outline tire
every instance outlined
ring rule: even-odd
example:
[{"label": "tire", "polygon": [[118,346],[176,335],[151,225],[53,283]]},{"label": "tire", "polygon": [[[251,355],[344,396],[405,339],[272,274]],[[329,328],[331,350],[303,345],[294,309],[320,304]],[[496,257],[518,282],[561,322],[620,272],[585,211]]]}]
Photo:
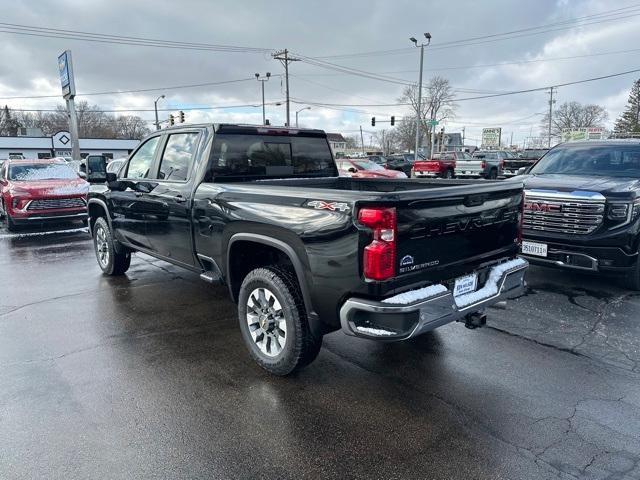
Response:
[{"label": "tire", "polygon": [[18,227],[17,226],[11,217],[8,213],[4,214],[6,215],[7,227],[8,231],[13,232],[17,231]]},{"label": "tire", "polygon": [[99,217],[94,224],[93,233],[93,237],[94,249],[98,263],[104,274],[112,276],[123,275],[128,269],[131,262],[131,252],[117,252],[115,248],[112,233],[109,227],[108,223],[104,217]]},{"label": "tire", "polygon": [[496,169],[491,169],[488,175],[487,174],[487,179],[494,180],[498,178],[498,173]]},{"label": "tire", "polygon": [[452,170],[448,169],[447,169],[443,175],[443,178],[446,179],[451,179],[453,178],[453,174]]},{"label": "tire", "polygon": [[262,368],[275,375],[283,376],[311,363],[318,356],[322,343],[322,337],[316,337],[311,333],[301,292],[297,280],[291,271],[272,266],[252,270],[244,279],[240,288],[238,303],[238,317],[243,339],[251,356]]}]

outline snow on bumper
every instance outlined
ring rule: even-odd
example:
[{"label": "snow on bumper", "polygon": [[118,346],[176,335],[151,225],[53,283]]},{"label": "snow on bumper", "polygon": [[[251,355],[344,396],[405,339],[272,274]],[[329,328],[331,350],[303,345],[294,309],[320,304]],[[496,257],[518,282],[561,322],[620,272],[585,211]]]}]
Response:
[{"label": "snow on bumper", "polygon": [[340,318],[343,331],[349,335],[386,340],[403,340],[429,331],[483,309],[507,298],[521,294],[524,290],[524,276],[529,263],[525,260],[518,258],[493,265],[488,269],[483,286],[474,292],[454,297],[453,292],[444,285],[438,284],[406,292],[378,301],[355,298],[348,299],[340,309]]}]

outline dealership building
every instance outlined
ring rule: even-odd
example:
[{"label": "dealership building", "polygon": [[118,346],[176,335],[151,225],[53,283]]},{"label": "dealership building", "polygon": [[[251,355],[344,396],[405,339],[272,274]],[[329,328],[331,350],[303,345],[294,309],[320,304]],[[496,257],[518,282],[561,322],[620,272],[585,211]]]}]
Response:
[{"label": "dealership building", "polygon": [[[50,137],[39,135],[39,129],[21,129],[20,133],[25,135],[0,137],[0,160],[8,159],[10,155],[21,156],[27,159],[41,159],[59,156],[71,156],[71,137],[69,132],[61,131]],[[109,158],[119,158],[126,157],[139,145],[139,140],[80,138],[79,143],[80,152],[83,158],[90,154],[101,154]]]}]

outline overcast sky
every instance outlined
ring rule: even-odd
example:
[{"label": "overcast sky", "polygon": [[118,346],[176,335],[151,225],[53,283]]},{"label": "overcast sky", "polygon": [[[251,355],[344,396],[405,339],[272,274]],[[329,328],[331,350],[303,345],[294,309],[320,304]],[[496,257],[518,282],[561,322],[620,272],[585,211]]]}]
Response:
[{"label": "overcast sky", "polygon": [[[629,9],[615,20],[576,27],[568,24],[548,28],[546,33],[443,49],[446,42],[540,26],[637,5],[630,1],[573,0],[557,1],[470,0],[466,1],[302,1],[214,1],[34,0],[4,4],[0,22],[40,27],[198,43],[289,50],[308,57],[333,56],[356,53],[398,50],[389,54],[323,59],[329,62],[410,82],[417,82],[419,53],[407,39],[430,31],[434,40],[425,52],[425,80],[436,74],[449,78],[459,98],[558,84],[640,68],[640,9]],[[153,109],[153,100],[162,92],[168,97],[159,103],[162,108],[204,107],[253,104],[257,107],[187,111],[188,122],[204,121],[261,123],[260,83],[249,78],[256,72],[273,74],[266,86],[267,103],[284,100],[283,67],[266,52],[224,52],[109,44],[0,33],[0,97],[60,94],[56,58],[63,49],[72,49],[78,97],[106,108]],[[299,61],[290,66],[291,97],[304,103],[292,104],[292,112],[305,106],[304,101],[335,104],[393,104],[401,94],[402,85],[340,73]],[[481,128],[499,126],[518,143],[537,131],[541,115],[548,108],[546,92],[533,93],[459,102],[455,120],[445,124],[448,131],[457,131],[465,125],[468,139],[479,139]],[[407,113],[402,107],[350,107],[363,113],[316,107],[300,113],[300,124],[353,135],[361,124],[366,132],[390,128],[388,124],[370,127],[372,113],[378,120]],[[574,101],[602,104],[609,112],[611,125],[623,108],[632,82],[640,77],[639,73],[558,89],[557,102]],[[243,79],[251,80],[224,85],[184,89],[166,89],[159,92],[82,97],[81,93],[162,87]],[[53,108],[62,98],[0,100],[14,108]],[[284,106],[267,105],[267,116],[275,125],[284,123]],[[496,66],[482,65],[532,60],[536,62]],[[136,113],[152,122],[153,111]],[[538,61],[579,55],[574,59]],[[161,112],[161,120],[170,112]]]}]

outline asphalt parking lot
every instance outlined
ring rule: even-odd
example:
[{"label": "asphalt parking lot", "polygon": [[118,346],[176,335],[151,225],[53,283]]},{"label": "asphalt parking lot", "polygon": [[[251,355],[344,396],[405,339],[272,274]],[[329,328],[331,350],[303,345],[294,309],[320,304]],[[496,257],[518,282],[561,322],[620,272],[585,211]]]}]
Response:
[{"label": "asphalt parking lot", "polygon": [[613,281],[536,268],[530,269],[528,293],[501,309],[491,309],[488,328],[471,331],[455,323],[407,343],[385,344],[350,338],[338,331],[326,337],[318,360],[289,378],[276,378],[260,370],[246,353],[226,289],[202,283],[197,276],[143,255],[135,255],[130,271],[121,279],[101,276],[87,232],[82,229],[44,235],[11,234],[0,228],[0,478],[329,478],[514,479],[545,478],[640,479],[640,295],[621,290]]}]

